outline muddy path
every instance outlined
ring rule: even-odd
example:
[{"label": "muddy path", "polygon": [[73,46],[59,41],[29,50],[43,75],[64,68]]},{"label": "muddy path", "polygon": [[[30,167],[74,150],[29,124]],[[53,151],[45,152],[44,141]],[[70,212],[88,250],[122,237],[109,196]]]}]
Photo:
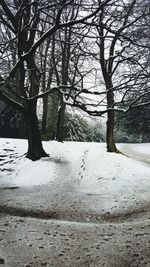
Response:
[{"label": "muddy path", "polygon": [[6,267],[38,267],[42,266],[51,267],[131,267],[150,267],[150,241],[149,236],[150,226],[150,222],[148,221],[133,223],[102,223],[98,225],[87,223],[82,223],[51,220],[43,220],[31,218],[23,218],[5,215],[0,219],[0,264]]}]

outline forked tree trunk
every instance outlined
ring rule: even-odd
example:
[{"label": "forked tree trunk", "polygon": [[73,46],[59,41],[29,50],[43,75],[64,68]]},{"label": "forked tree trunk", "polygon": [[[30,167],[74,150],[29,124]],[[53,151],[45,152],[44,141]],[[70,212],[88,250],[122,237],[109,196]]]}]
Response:
[{"label": "forked tree trunk", "polygon": [[28,104],[28,109],[25,113],[25,116],[27,128],[28,148],[28,151],[26,157],[34,161],[39,159],[42,157],[48,157],[48,155],[44,150],[42,144],[41,135],[40,133],[38,120],[35,109],[34,105],[30,104],[29,106]]}]

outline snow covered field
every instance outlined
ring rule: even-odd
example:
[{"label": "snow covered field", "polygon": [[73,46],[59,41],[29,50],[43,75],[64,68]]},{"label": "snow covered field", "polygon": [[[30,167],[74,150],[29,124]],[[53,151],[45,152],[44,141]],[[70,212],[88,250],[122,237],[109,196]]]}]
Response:
[{"label": "snow covered field", "polygon": [[100,266],[109,267],[135,267],[150,266],[150,244],[149,240],[150,226],[149,218],[150,196],[150,169],[149,158],[150,144],[118,144],[119,149],[128,156],[106,152],[105,144],[99,143],[82,143],[68,142],[64,143],[50,142],[44,142],[44,149],[49,153],[50,157],[33,162],[25,158],[25,153],[27,149],[27,140],[0,139],[1,150],[0,155],[0,263],[7,267],[41,266],[54,267],[90,267]]},{"label": "snow covered field", "polygon": [[[28,190],[34,193],[27,199],[31,204],[35,191],[36,199],[36,203],[38,203],[38,197],[46,198],[44,206],[51,205],[51,200],[56,208],[57,205],[57,210],[61,209],[66,210],[78,209],[78,211],[90,211],[96,213],[114,213],[127,212],[131,210],[137,210],[148,209],[150,202],[150,165],[125,156],[121,154],[107,153],[105,144],[99,143],[91,143],[69,142],[62,143],[54,142],[44,142],[44,149],[49,153],[50,157],[33,162],[25,158],[25,153],[27,149],[27,141],[14,139],[0,139],[1,150],[0,161],[0,189],[19,188],[25,195]],[[134,151],[134,154],[145,155],[149,158],[150,144],[140,144],[136,145],[128,144],[128,151]],[[125,151],[125,145],[121,144],[118,149]],[[5,193],[5,197],[11,195]],[[38,190],[39,186],[44,189]]]}]

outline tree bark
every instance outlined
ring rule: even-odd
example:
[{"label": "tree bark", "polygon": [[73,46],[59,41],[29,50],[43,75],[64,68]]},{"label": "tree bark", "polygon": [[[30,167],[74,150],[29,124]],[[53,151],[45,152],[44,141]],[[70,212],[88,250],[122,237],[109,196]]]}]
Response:
[{"label": "tree bark", "polygon": [[57,125],[56,140],[59,142],[63,142],[63,134],[64,130],[63,132],[64,125],[65,109],[65,103],[64,105],[63,101],[61,101],[61,104],[58,111]]},{"label": "tree bark", "polygon": [[[42,144],[41,135],[39,127],[38,119],[36,113],[37,101],[36,99],[34,100],[26,100],[25,111],[25,115],[27,127],[28,147],[28,151],[26,157],[34,161],[39,159],[42,157],[46,157],[48,156],[46,152],[44,150]],[[29,72],[29,78],[30,84],[29,97],[33,97],[39,93],[39,81],[40,77],[39,76],[39,72],[35,64],[33,55],[31,57],[27,59],[27,65]]]},{"label": "tree bark", "polygon": [[42,136],[43,134],[46,138],[47,136],[47,120],[48,106],[48,97],[44,97],[43,100],[43,107],[42,122]]},{"label": "tree bark", "polygon": [[28,107],[25,113],[25,116],[27,128],[28,147],[28,153],[27,151],[26,157],[34,161],[39,159],[42,157],[48,157],[48,155],[44,150],[42,144],[42,142],[39,127],[38,119],[36,114],[35,105],[32,103],[28,103]]},{"label": "tree bark", "polygon": [[107,106],[108,110],[107,115],[107,124],[106,135],[107,151],[110,152],[118,152],[118,151],[115,144],[114,135],[115,116],[115,114],[113,110],[109,110],[109,108],[113,108],[114,102],[114,94],[112,88],[112,83],[111,80],[108,84],[110,85],[107,88]]},{"label": "tree bark", "polygon": [[114,111],[108,111],[107,116],[107,126],[106,135],[107,151],[110,152],[118,152],[118,151],[115,144],[114,137]]}]

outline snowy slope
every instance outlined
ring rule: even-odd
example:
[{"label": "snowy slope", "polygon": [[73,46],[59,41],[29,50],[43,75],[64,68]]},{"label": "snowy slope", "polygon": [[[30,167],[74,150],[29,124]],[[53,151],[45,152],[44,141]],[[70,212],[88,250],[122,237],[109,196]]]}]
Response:
[{"label": "snowy slope", "polygon": [[147,163],[150,164],[150,143],[139,143],[141,144],[137,143],[139,144],[119,144],[118,146],[120,150],[130,157]]},{"label": "snowy slope", "polygon": [[[57,204],[60,208],[63,202],[64,208],[69,209],[75,202],[79,210],[82,209],[100,213],[107,212],[119,212],[123,210],[127,211],[131,208],[140,209],[149,206],[150,200],[150,165],[137,161],[123,155],[106,152],[105,144],[99,143],[91,143],[69,142],[62,143],[54,142],[44,142],[44,149],[49,153],[50,157],[33,162],[25,158],[25,153],[27,149],[27,144],[26,140],[8,139],[0,139],[1,151],[0,160],[0,187],[3,189],[13,187],[26,188],[30,188],[32,192],[36,191],[38,186],[51,192],[51,197],[54,203],[57,195]],[[138,146],[138,153],[142,153],[146,150],[147,144],[142,144],[141,150]],[[134,153],[136,153],[136,147],[131,143],[130,148],[134,147]],[[30,201],[32,200],[32,196],[30,196]],[[46,199],[45,203],[49,202]],[[37,194],[40,195],[39,190]],[[46,198],[46,193],[44,197]]]}]

